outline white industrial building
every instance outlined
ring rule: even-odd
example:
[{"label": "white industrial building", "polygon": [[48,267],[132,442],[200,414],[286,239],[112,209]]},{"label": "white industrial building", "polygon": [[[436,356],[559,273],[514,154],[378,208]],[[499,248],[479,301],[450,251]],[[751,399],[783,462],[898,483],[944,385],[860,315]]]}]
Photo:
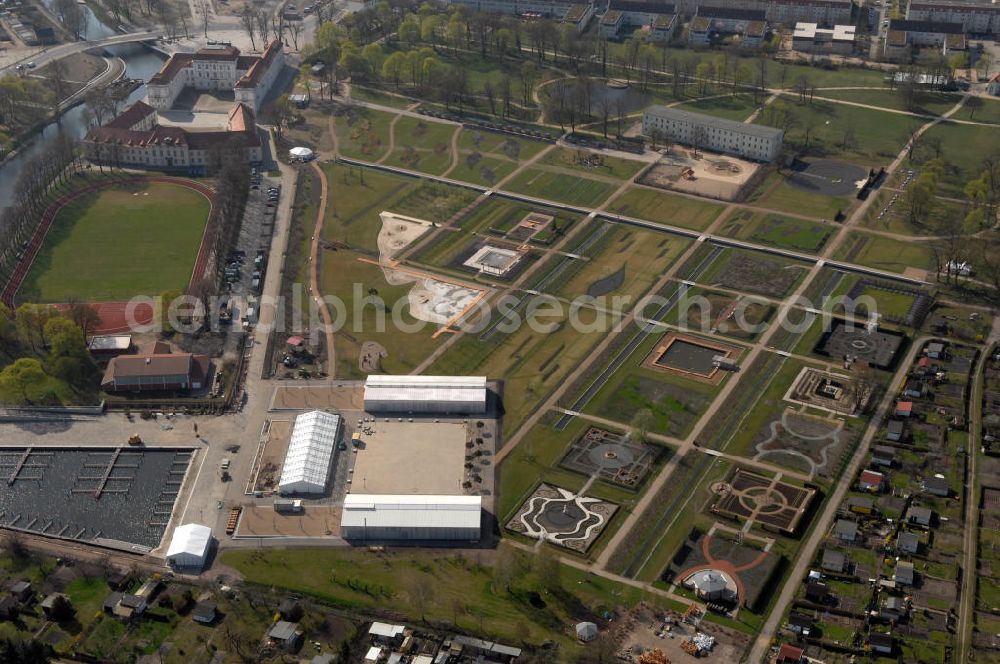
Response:
[{"label": "white industrial building", "polygon": [[209,555],[212,541],[212,529],[206,526],[192,523],[178,526],[174,531],[166,556],[167,563],[173,568],[200,572],[204,567]]},{"label": "white industrial building", "polygon": [[656,130],[665,139],[698,148],[764,162],[771,162],[777,158],[781,150],[784,132],[780,129],[752,124],[743,123],[698,113],[662,106],[654,106],[645,110],[643,117],[643,134],[648,136]]},{"label": "white industrial building", "polygon": [[459,413],[463,414],[482,413],[486,412],[487,398],[486,377],[399,375],[369,375],[366,380],[364,390],[364,406],[366,411],[374,413]]},{"label": "white industrial building", "polygon": [[853,53],[856,42],[856,25],[836,25],[831,28],[821,28],[815,23],[798,22],[795,26],[792,40],[793,50],[811,53],[831,53],[845,55]]},{"label": "white industrial building", "polygon": [[341,427],[341,417],[336,414],[316,410],[301,414],[296,417],[282,469],[278,487],[281,494],[310,494],[323,493],[326,488],[335,448],[339,438]]},{"label": "white industrial building", "polygon": [[436,540],[471,541],[478,540],[480,536],[482,501],[481,496],[441,495],[378,495],[348,494],[344,500],[341,528],[341,535],[344,539],[357,541],[364,540],[388,541],[409,540]]}]

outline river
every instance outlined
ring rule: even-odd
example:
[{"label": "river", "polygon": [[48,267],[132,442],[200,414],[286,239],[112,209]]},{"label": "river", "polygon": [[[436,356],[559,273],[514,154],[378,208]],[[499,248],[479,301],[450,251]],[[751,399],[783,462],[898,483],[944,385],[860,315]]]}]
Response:
[{"label": "river", "polygon": [[[0,165],[0,208],[8,207],[12,201],[16,182],[24,166],[31,158],[44,150],[62,131],[81,139],[88,129],[85,118],[85,105],[78,104],[66,112],[56,121],[49,124],[29,142],[23,145],[16,156]],[[103,50],[109,55],[121,57],[126,64],[126,76],[147,81],[161,68],[165,58],[158,52],[137,43],[107,47]],[[113,30],[101,22],[92,14],[90,8],[81,6],[89,13],[87,31],[88,40],[98,39],[114,34]],[[146,92],[144,85],[131,92],[127,100],[126,106],[143,98]]]}]

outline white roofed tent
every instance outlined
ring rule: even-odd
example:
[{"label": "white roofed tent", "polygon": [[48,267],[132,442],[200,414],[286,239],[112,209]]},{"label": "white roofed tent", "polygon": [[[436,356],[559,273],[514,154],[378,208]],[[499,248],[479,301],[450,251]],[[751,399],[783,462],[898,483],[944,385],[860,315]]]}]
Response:
[{"label": "white roofed tent", "polygon": [[314,152],[310,149],[306,147],[295,147],[289,150],[289,157],[296,160],[308,161],[314,157]]},{"label": "white roofed tent", "polygon": [[482,413],[486,411],[487,399],[486,376],[477,376],[370,375],[366,378],[364,393],[365,410],[370,412],[415,413]]},{"label": "white roofed tent", "polygon": [[298,494],[321,493],[325,491],[332,460],[341,429],[341,419],[339,415],[317,410],[301,414],[296,417],[278,484],[279,492],[283,494]]},{"label": "white roofed tent", "polygon": [[192,523],[178,526],[174,531],[166,556],[167,562],[173,567],[177,568],[202,570],[207,560],[212,540],[212,529],[206,526]]},{"label": "white roofed tent", "polygon": [[482,500],[480,496],[414,495],[378,495],[348,494],[345,498],[342,516],[341,535],[346,540],[478,540],[480,535]]}]

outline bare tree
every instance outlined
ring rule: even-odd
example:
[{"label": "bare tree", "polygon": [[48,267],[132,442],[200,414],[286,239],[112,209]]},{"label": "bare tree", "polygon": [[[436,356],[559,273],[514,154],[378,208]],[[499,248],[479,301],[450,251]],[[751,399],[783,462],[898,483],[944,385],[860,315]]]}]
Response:
[{"label": "bare tree", "polygon": [[257,22],[255,13],[251,6],[248,3],[240,15],[240,22],[251,40],[252,47],[256,50],[255,37],[256,24]]},{"label": "bare tree", "polygon": [[197,0],[195,7],[197,12],[200,17],[202,25],[204,38],[208,38],[208,29],[211,18],[211,8],[212,10],[211,0]]}]

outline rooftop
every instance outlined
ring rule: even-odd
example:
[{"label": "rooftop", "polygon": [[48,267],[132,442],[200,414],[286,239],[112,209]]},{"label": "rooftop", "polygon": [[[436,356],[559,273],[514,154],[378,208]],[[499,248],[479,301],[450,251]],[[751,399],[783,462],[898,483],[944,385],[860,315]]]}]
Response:
[{"label": "rooftop", "polygon": [[343,508],[342,527],[405,528],[444,528],[479,529],[481,520],[482,500],[480,496],[430,495],[365,495],[352,493],[345,496]]},{"label": "rooftop", "polygon": [[710,128],[734,132],[766,139],[780,139],[783,135],[783,130],[760,125],[749,124],[680,109],[661,106],[653,106],[646,109],[645,113],[668,120],[699,125]]},{"label": "rooftop", "polygon": [[672,14],[676,13],[676,8],[674,4],[654,1],[634,0],[611,0],[609,7],[612,10],[617,10],[627,12],[631,12],[657,14]]},{"label": "rooftop", "polygon": [[890,21],[889,30],[894,30],[906,32],[914,32],[944,34],[964,34],[965,31],[963,25],[959,23],[949,23],[937,21],[924,21],[901,19],[894,19]]},{"label": "rooftop", "polygon": [[762,10],[725,7],[716,7],[703,5],[699,5],[697,12],[698,16],[714,19],[722,19],[746,21],[753,21],[766,22],[766,12]]}]

